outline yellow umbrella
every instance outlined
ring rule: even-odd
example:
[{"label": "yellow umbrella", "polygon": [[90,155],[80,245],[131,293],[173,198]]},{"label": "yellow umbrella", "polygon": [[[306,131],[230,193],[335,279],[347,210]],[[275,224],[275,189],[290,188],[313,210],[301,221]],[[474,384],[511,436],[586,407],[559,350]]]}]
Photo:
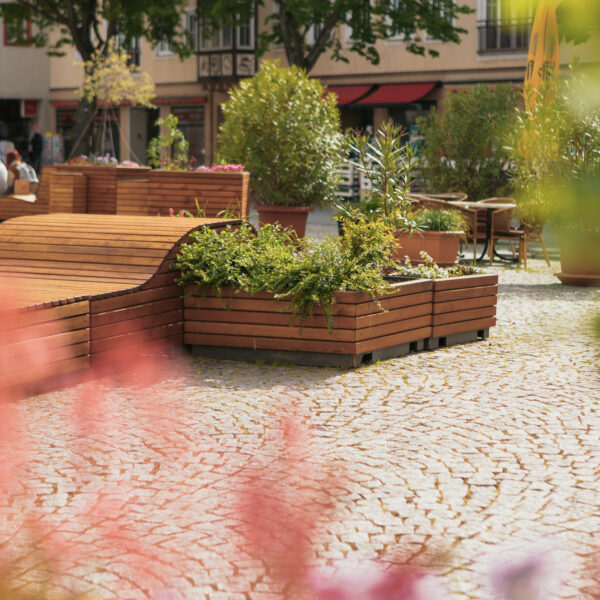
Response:
[{"label": "yellow umbrella", "polygon": [[535,16],[531,33],[528,54],[527,66],[524,84],[524,94],[525,106],[527,110],[532,110],[536,104],[537,92],[550,77],[559,74],[559,49],[558,32],[554,0],[540,0]]}]

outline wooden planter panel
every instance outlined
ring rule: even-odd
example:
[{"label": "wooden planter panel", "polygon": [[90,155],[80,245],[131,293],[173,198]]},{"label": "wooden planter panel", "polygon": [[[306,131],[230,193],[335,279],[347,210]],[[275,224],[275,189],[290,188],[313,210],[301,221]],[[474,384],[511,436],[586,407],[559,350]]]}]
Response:
[{"label": "wooden planter panel", "polygon": [[150,206],[149,179],[133,179],[131,180],[121,180],[117,181],[117,193],[116,214],[123,215],[151,215]]},{"label": "wooden planter panel", "polygon": [[244,217],[248,215],[248,194],[250,174],[246,173],[206,173],[166,171],[156,170],[149,173],[150,183],[150,214],[168,215],[171,208],[176,214],[183,209],[189,211],[195,216],[197,212],[196,199],[201,210],[205,212],[206,217],[215,217],[226,210],[238,217]]},{"label": "wooden planter panel", "polygon": [[437,280],[433,281],[433,323],[432,338],[438,338],[468,332],[477,332],[488,329],[496,324],[496,310],[498,286],[498,275],[473,275]]},{"label": "wooden planter panel", "polygon": [[[267,294],[250,295],[241,293],[230,298],[220,299],[209,293],[204,299],[197,296],[188,296],[184,298],[185,343],[193,346],[208,347],[224,347],[304,353],[339,354],[354,358],[365,353],[392,346],[414,342],[431,336],[431,315],[432,283],[427,281],[396,284],[394,292],[381,298],[379,303],[388,309],[385,313],[368,295],[351,292],[337,292],[334,308],[334,330],[329,332],[321,309],[316,309],[315,314],[304,322],[301,329],[296,325],[290,325],[291,311],[286,301],[274,300]],[[224,290],[226,296],[231,294],[231,290]]]},{"label": "wooden planter panel", "polygon": [[147,167],[130,168],[122,167],[103,166],[57,165],[58,172],[82,173],[87,176],[87,212],[91,214],[116,214],[117,202],[117,181],[129,179],[139,179],[146,176],[149,171]]},{"label": "wooden planter panel", "polygon": [[87,177],[80,173],[63,173],[57,172],[50,175],[50,195],[49,212],[72,213],[83,213],[87,212]]}]

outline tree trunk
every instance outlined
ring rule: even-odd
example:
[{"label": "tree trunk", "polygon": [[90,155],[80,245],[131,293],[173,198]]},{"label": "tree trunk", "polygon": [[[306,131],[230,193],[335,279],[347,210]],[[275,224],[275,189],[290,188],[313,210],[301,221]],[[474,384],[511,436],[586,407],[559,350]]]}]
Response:
[{"label": "tree trunk", "polygon": [[93,122],[96,111],[96,100],[90,101],[85,98],[81,98],[76,112],[73,133],[73,146],[67,159],[84,154],[89,155],[90,150],[93,146],[92,137],[92,130]]}]

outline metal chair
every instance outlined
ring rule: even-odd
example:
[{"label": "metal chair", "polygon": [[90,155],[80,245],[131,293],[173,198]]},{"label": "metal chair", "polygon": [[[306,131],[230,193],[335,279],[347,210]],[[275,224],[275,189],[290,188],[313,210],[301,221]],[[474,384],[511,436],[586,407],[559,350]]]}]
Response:
[{"label": "metal chair", "polygon": [[[489,242],[488,251],[490,262],[493,265],[495,241],[499,239],[508,239],[513,256],[519,263],[524,262],[526,267],[525,248],[525,234],[522,228],[514,228],[511,223],[514,215],[514,207],[510,207],[494,210],[491,216],[491,222],[489,234]],[[503,197],[485,198],[479,202],[482,204],[516,204],[515,198]],[[513,241],[519,241],[519,248],[518,257],[515,253]]]}]

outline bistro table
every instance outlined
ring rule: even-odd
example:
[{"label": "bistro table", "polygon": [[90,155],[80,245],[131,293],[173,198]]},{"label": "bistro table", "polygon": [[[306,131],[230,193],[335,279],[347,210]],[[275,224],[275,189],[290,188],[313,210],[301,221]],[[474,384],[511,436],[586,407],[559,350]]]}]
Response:
[{"label": "bistro table", "polygon": [[[495,211],[508,208],[516,208],[516,204],[512,203],[506,203],[496,202],[485,203],[478,201],[470,201],[456,201],[450,202],[450,204],[480,211],[481,210],[486,210],[486,227],[484,247],[480,257],[476,259],[478,263],[481,261],[487,252],[491,236],[492,216]],[[511,258],[510,259],[497,253],[494,247],[494,255],[503,260],[515,260]]]}]

